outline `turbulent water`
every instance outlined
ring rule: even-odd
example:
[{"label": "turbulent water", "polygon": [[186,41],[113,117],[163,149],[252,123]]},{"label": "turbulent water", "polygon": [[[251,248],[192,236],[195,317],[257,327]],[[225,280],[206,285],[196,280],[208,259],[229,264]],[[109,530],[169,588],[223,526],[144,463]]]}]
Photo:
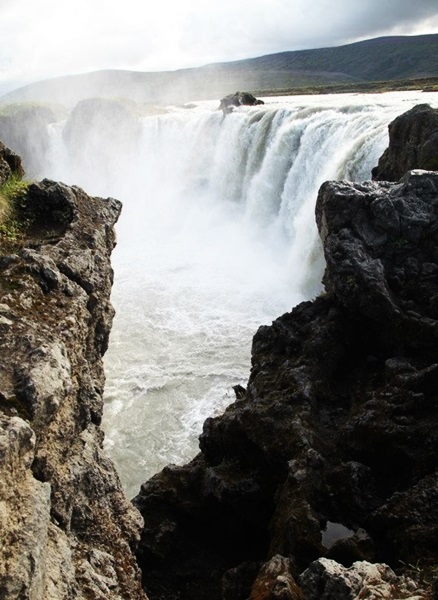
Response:
[{"label": "turbulent water", "polygon": [[112,299],[117,312],[106,359],[107,384],[104,423],[107,450],[115,461],[128,494],[135,495],[140,484],[169,462],[185,462],[197,452],[197,438],[206,417],[221,412],[234,398],[232,385],[245,383],[249,375],[251,339],[258,326],[269,322],[301,301],[319,294],[323,262],[314,221],[314,207],[319,185],[328,179],[366,180],[387,143],[387,124],[396,116],[420,102],[437,103],[433,94],[394,93],[379,95],[353,95],[267,99],[265,106],[243,107],[226,116],[216,110],[217,103],[203,102],[188,108],[169,108],[166,113],[139,117],[135,136],[97,120],[66,140],[62,135],[65,121],[50,126],[51,145],[45,175],[84,187],[90,194],[119,197],[125,206],[118,228],[118,246],[112,258],[116,276]]}]

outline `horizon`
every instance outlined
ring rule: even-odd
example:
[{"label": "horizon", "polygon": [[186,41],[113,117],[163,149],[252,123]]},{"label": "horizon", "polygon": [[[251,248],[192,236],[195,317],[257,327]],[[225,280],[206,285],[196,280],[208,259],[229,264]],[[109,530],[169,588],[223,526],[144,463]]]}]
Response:
[{"label": "horizon", "polygon": [[3,52],[0,58],[0,95],[30,84],[63,76],[88,74],[97,71],[169,72],[243,60],[285,52],[342,46],[379,37],[427,35],[438,33],[438,13],[434,0],[421,0],[414,4],[407,0],[390,0],[382,7],[380,0],[369,0],[358,7],[341,0],[334,12],[323,0],[319,0],[310,7],[302,0],[291,2],[287,0],[224,0],[220,5],[209,0],[188,0],[182,5],[170,0],[165,0],[149,9],[138,0],[125,0],[124,5],[98,0],[92,5],[83,0],[61,6],[54,0],[43,0],[37,5],[27,6],[27,0],[2,0],[0,11],[0,32],[3,42]]}]

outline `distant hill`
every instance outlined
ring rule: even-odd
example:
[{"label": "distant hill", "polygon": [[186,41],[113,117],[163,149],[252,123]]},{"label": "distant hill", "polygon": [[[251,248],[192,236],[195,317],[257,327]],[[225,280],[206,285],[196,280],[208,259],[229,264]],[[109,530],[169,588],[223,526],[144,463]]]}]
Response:
[{"label": "distant hill", "polygon": [[317,74],[323,73],[327,76],[351,77],[358,81],[373,81],[416,78],[423,77],[433,77],[438,75],[438,34],[433,35],[413,36],[383,37],[337,47],[289,52],[284,52],[229,64],[237,65],[258,71],[301,72]]},{"label": "distant hill", "polygon": [[186,102],[191,100],[217,98],[238,90],[257,90],[258,94],[272,90],[290,90],[297,87],[438,77],[438,33],[434,35],[383,37],[337,47],[285,52],[232,62],[207,65],[203,67],[164,72],[141,72],[109,70],[56,78],[27,85],[7,94],[0,99],[2,103],[29,101],[55,102],[71,105],[84,98],[97,96],[110,97],[128,97],[137,101],[154,103],[171,102]]}]

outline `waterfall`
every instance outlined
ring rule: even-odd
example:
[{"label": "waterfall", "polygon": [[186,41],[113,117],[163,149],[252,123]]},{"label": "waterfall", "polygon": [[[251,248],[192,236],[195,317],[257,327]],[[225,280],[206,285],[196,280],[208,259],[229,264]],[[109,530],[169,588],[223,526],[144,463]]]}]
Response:
[{"label": "waterfall", "polygon": [[320,184],[327,179],[365,180],[387,144],[387,123],[419,102],[437,103],[433,95],[408,92],[377,95],[349,95],[266,99],[265,106],[242,107],[225,117],[212,102],[197,102],[190,108],[180,107],[140,114],[128,106],[106,117],[102,107],[76,113],[48,127],[50,141],[45,172],[40,175],[83,186],[91,194],[117,197],[125,203],[118,229],[118,245],[113,256],[115,279],[112,298],[117,312],[105,361],[107,376],[104,422],[107,450],[115,461],[129,495],[136,495],[139,484],[170,462],[183,463],[196,454],[198,436],[205,418],[223,411],[234,398],[232,385],[245,383],[249,375],[251,339],[259,325],[266,324],[301,301],[320,293],[323,260],[314,220],[314,206]]}]

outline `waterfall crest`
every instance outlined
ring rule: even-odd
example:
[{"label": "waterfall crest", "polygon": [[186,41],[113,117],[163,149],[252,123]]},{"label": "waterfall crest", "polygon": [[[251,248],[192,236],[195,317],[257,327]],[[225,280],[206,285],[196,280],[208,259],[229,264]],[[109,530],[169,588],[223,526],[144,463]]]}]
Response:
[{"label": "waterfall crest", "polygon": [[264,106],[242,107],[225,117],[212,102],[197,103],[193,108],[170,107],[165,113],[139,116],[130,105],[114,112],[101,104],[71,113],[67,120],[49,125],[50,144],[46,170],[42,175],[80,185],[93,194],[121,198],[125,206],[118,228],[119,243],[114,256],[115,281],[112,298],[117,312],[106,362],[107,386],[104,422],[107,449],[118,466],[122,480],[130,495],[137,493],[138,485],[169,462],[184,462],[196,453],[198,436],[205,418],[223,410],[233,399],[232,385],[245,383],[249,372],[251,339],[258,327],[320,292],[323,261],[314,220],[314,206],[319,186],[327,179],[366,180],[387,143],[387,124],[396,116],[420,101],[429,101],[428,95],[404,92],[372,96],[356,95],[267,99]]}]

